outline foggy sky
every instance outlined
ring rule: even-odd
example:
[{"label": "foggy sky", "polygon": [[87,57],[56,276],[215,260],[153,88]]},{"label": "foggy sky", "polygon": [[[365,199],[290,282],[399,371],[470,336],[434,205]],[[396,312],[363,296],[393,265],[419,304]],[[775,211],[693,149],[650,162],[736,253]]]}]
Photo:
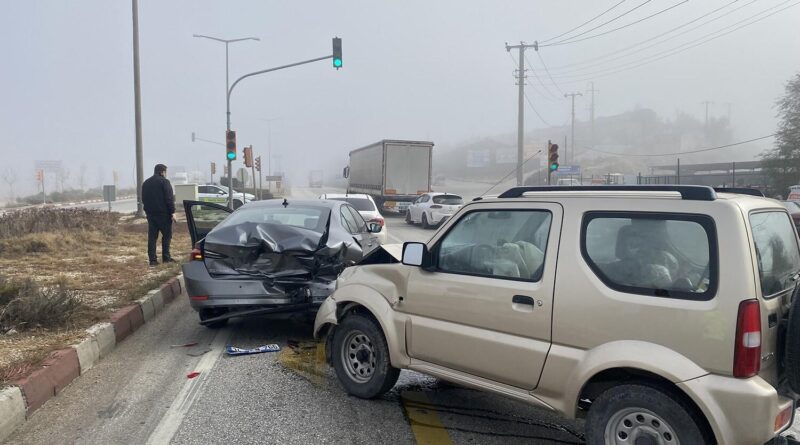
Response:
[{"label": "foggy sky", "polygon": [[[514,66],[503,44],[546,39],[574,27],[618,1],[326,1],[304,2],[250,1],[139,1],[145,176],[149,176],[156,162],[206,170],[209,161],[217,161],[219,172],[225,155],[223,147],[189,140],[192,130],[204,138],[223,141],[225,127],[224,44],[191,37],[195,33],[227,38],[258,36],[261,40],[230,45],[231,82],[243,73],[330,54],[332,36],[343,38],[344,67],[336,72],[329,60],[245,80],[233,93],[232,120],[240,145],[252,144],[266,165],[267,119],[280,118],[271,123],[273,152],[282,156],[284,169],[303,178],[308,168],[339,170],[347,163],[347,151],[384,138],[433,140],[440,149],[477,137],[514,133],[516,126],[516,88],[512,73]],[[34,191],[34,159],[63,159],[71,172],[70,184],[76,185],[80,164],[87,163],[87,184],[110,183],[112,169],[120,172],[122,187],[134,183],[134,134],[130,0],[4,0],[0,17],[0,139],[1,169],[13,164],[20,178],[17,191]],[[774,104],[787,80],[800,70],[800,5],[711,42],[645,66],[595,79],[597,116],[619,113],[639,106],[653,109],[666,118],[673,118],[678,109],[703,118],[703,100],[712,100],[711,116],[724,116],[730,102],[735,140],[773,133],[776,124]],[[649,38],[730,2],[726,0],[692,0],[650,20],[586,42],[540,49],[561,90],[584,92],[575,105],[578,120],[588,119],[586,87],[591,76],[560,77],[558,67],[602,55]],[[629,58],[583,69],[586,74],[630,63],[725,27],[784,1],[779,0],[756,0],[736,13]],[[530,76],[528,95],[547,122],[560,126],[569,120],[569,102],[548,98],[540,84]],[[681,0],[656,0],[596,32],[622,25],[669,7]],[[527,128],[547,126],[526,106]],[[593,25],[643,2],[629,0]],[[531,49],[526,53],[534,69],[542,70],[540,61]],[[728,8],[743,6],[752,0],[740,0]],[[543,76],[552,93],[561,93]]]}]

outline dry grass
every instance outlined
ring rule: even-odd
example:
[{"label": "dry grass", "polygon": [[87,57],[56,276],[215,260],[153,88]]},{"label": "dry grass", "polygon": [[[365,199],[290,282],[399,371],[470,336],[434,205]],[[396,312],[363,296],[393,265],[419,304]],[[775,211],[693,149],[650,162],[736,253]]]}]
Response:
[{"label": "dry grass", "polygon": [[[30,282],[32,286],[50,296],[60,288],[62,296],[69,295],[69,307],[73,308],[68,317],[48,323],[31,323],[24,318],[45,319],[44,314],[38,316],[16,313],[15,322],[9,323],[0,318],[0,385],[36,365],[51,352],[75,342],[84,335],[84,329],[100,320],[107,319],[110,313],[138,298],[181,272],[178,264],[149,267],[146,249],[147,239],[147,225],[145,221],[104,212],[82,211],[76,212],[72,209],[35,209],[35,212],[14,212],[15,217],[23,213],[24,224],[8,220],[8,215],[0,216],[0,276],[7,278],[0,282],[0,311],[15,312],[13,301],[22,283]],[[186,257],[191,248],[185,221],[173,225],[172,256],[178,259]],[[44,308],[53,303],[49,298],[38,300],[38,306]],[[14,335],[4,335],[10,325],[20,332]]]}]

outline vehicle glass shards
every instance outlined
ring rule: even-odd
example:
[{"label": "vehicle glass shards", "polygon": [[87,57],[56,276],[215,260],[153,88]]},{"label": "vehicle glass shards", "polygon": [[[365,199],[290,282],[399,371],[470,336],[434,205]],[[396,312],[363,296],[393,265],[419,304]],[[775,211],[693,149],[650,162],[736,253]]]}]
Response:
[{"label": "vehicle glass shards", "polygon": [[432,198],[434,204],[447,205],[463,205],[463,199],[461,196],[453,195],[439,195]]},{"label": "vehicle glass shards", "polygon": [[800,270],[800,251],[791,219],[785,212],[777,211],[751,213],[750,220],[754,243],[756,250],[761,286],[762,296],[770,296],[794,286],[795,282],[795,276]]},{"label": "vehicle glass shards", "polygon": [[374,211],[375,207],[369,199],[363,198],[329,198],[332,200],[346,202],[350,204],[358,211]]}]

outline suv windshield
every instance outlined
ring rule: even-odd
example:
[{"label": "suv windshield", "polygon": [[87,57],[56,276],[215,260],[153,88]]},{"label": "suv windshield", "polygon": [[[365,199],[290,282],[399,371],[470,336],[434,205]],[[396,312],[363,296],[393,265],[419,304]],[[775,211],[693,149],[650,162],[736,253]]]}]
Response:
[{"label": "suv windshield", "polygon": [[320,233],[324,232],[328,217],[329,210],[324,208],[311,208],[295,207],[291,208],[277,207],[274,208],[257,206],[248,208],[244,207],[233,213],[216,227],[224,227],[244,223],[268,223],[294,226],[313,230]]},{"label": "suv windshield", "polygon": [[352,205],[356,210],[361,211],[374,211],[375,207],[372,202],[372,201],[366,198],[360,198],[343,197],[339,198],[330,198],[328,199],[339,201],[346,202]]},{"label": "suv windshield", "polygon": [[463,200],[461,196],[453,195],[439,195],[432,198],[434,204],[449,205],[463,205]]},{"label": "suv windshield", "polygon": [[795,282],[792,278],[800,269],[800,253],[795,232],[792,226],[792,221],[786,213],[781,211],[770,211],[750,214],[750,221],[754,243],[756,249],[762,295],[769,296],[793,287]]}]

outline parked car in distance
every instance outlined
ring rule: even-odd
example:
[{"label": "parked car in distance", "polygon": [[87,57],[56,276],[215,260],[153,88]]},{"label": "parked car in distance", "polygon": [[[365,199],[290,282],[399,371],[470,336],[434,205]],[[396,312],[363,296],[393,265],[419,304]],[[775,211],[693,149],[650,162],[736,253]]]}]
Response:
[{"label": "parked car in distance", "polygon": [[199,313],[201,323],[213,328],[223,326],[231,317],[273,313],[313,312],[333,290],[336,277],[345,268],[361,260],[380,246],[375,236],[383,228],[377,223],[368,224],[352,206],[346,202],[317,200],[293,201],[275,199],[249,203],[234,211],[223,205],[200,201],[183,201],[193,248],[189,262],[182,266],[191,307]]},{"label": "parked car in distance", "polygon": [[800,228],[800,203],[793,201],[784,201],[783,203],[789,212],[796,227]]},{"label": "parked car in distance", "polygon": [[800,250],[795,229],[786,209],[774,200],[747,194],[718,192],[706,186],[557,186],[513,188],[496,197],[469,202],[440,228],[427,243],[405,242],[401,263],[391,261],[348,268],[338,278],[336,291],[319,307],[314,328],[315,338],[324,338],[328,356],[345,391],[361,398],[377,398],[395,385],[401,368],[413,370],[469,387],[493,392],[574,418],[585,417],[585,439],[588,444],[778,444],[782,438],[771,441],[792,424],[800,387]]},{"label": "parked car in distance", "polygon": [[[200,201],[220,203],[228,203],[228,187],[214,184],[198,185],[198,198]],[[255,196],[253,194],[245,193],[234,190],[233,193],[233,202],[234,208],[238,208],[244,204],[255,200]]]},{"label": "parked car in distance", "polygon": [[433,228],[443,223],[464,205],[462,196],[452,194],[444,193],[431,192],[423,194],[409,206],[405,219],[408,224],[412,224],[419,223],[425,229]]},{"label": "parked car in distance", "polygon": [[385,220],[379,211],[376,204],[371,196],[366,194],[335,194],[327,193],[319,196],[320,199],[332,200],[346,202],[355,208],[367,223],[377,223],[384,229],[375,234],[381,244],[386,244],[388,239],[387,229],[385,225]]}]

